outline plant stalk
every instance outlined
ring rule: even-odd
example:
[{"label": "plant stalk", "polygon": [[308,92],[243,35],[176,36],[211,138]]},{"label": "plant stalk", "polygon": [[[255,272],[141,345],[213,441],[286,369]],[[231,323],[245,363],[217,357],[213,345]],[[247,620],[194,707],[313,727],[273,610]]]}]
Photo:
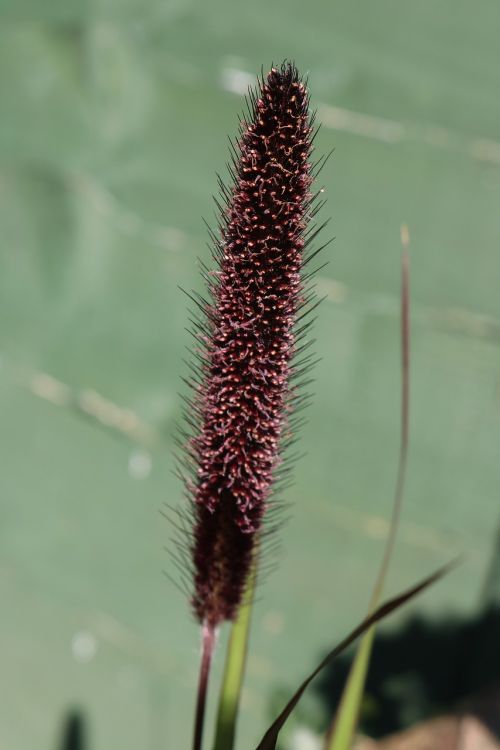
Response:
[{"label": "plant stalk", "polygon": [[217,637],[216,630],[213,626],[205,622],[202,624],[202,645],[200,666],[195,717],[193,742],[192,746],[193,750],[201,750],[208,686],[213,654]]},{"label": "plant stalk", "polygon": [[256,554],[249,578],[243,603],[239,609],[237,617],[232,626],[231,633],[227,649],[223,680],[221,687],[213,750],[233,750],[234,746],[238,714],[247,655],[250,625],[256,580],[258,555]]}]

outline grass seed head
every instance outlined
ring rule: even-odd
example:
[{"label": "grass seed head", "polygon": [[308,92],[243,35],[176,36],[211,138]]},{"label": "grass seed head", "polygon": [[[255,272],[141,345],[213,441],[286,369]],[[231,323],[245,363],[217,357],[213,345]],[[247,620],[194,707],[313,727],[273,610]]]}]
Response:
[{"label": "grass seed head", "polygon": [[300,309],[310,303],[303,278],[308,223],[314,213],[311,158],[313,131],[307,88],[294,65],[286,62],[279,68],[273,68],[248,97],[248,114],[242,122],[230,169],[233,184],[221,186],[219,233],[212,236],[217,269],[205,273],[210,299],[195,298],[202,317],[196,319],[196,375],[192,382],[193,396],[187,415],[190,429],[185,445],[186,484],[192,503],[194,528],[189,548],[194,581],[191,605],[198,620],[214,627],[223,620],[233,619],[241,600],[271,495],[280,470],[282,452],[291,437],[290,411],[297,396],[294,375],[301,377],[303,364],[293,363],[301,330],[297,323]]}]

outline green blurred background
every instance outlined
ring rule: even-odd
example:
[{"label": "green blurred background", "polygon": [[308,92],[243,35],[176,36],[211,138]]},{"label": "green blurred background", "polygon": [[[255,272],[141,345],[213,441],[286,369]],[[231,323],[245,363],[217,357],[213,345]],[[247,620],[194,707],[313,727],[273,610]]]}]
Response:
[{"label": "green blurred background", "polygon": [[316,369],[315,397],[302,443],[308,454],[297,466],[295,486],[287,493],[294,513],[282,532],[284,550],[277,570],[261,590],[255,614],[240,747],[251,748],[264,729],[273,690],[291,689],[327,646],[340,637],[363,613],[386,531],[397,460],[399,420],[399,226],[408,223],[412,244],[412,422],[408,490],[390,589],[393,593],[462,551],[467,563],[413,606],[430,618],[473,613],[483,602],[499,518],[500,366],[500,118],[498,33],[500,6],[496,0],[410,0],[199,2],[181,0],[4,0],[0,1],[0,432],[1,447],[0,594],[0,747],[9,750],[47,750],[56,746],[62,716],[73,705],[86,712],[92,750],[188,747],[199,638],[183,598],[163,575],[171,530],[158,512],[163,502],[178,503],[182,490],[172,474],[172,426],[181,409],[178,392],[187,343],[187,304],[178,286],[200,288],[196,257],[208,258],[202,215],[214,223],[211,197],[228,155],[227,134],[234,134],[244,91],[262,66],[291,57],[309,77],[313,104],[323,125],[317,144],[318,154],[336,148],[321,177],[328,203],[322,214],[336,240],[324,255],[331,262],[318,275],[318,288],[327,296],[314,331],[322,361]]}]

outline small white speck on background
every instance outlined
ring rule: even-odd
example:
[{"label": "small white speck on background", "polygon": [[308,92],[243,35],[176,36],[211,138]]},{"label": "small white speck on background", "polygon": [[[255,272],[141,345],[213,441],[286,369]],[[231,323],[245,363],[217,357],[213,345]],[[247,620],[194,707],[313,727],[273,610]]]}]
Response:
[{"label": "small white speck on background", "polygon": [[321,750],[321,742],[319,737],[310,730],[305,727],[299,727],[294,732],[291,738],[290,745],[290,750]]},{"label": "small white speck on background", "polygon": [[220,82],[223,89],[230,92],[240,95],[246,95],[248,92],[248,88],[255,84],[255,77],[248,72],[231,67],[227,67],[222,70]]},{"label": "small white speck on background", "polygon": [[93,634],[87,631],[79,631],[74,634],[71,643],[71,649],[74,659],[81,663],[88,663],[94,658],[97,652],[97,641]]},{"label": "small white speck on background", "polygon": [[130,476],[134,479],[139,480],[143,480],[148,478],[152,469],[152,458],[149,452],[143,449],[137,449],[132,451],[129,457],[128,464],[128,471]]}]

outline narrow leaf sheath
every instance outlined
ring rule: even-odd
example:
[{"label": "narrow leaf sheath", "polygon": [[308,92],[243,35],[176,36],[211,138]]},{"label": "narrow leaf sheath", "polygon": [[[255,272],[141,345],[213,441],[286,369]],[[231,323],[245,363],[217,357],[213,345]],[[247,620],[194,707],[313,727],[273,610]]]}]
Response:
[{"label": "narrow leaf sheath", "polygon": [[215,628],[221,621],[233,619],[242,597],[280,461],[281,454],[290,433],[289,415],[297,396],[290,380],[299,367],[292,364],[300,331],[297,326],[298,309],[307,304],[301,272],[307,240],[306,227],[312,214],[311,174],[312,128],[307,90],[295,67],[288,63],[273,69],[248,98],[249,120],[242,122],[231,168],[233,183],[229,188],[223,186],[219,234],[213,237],[217,269],[206,274],[211,299],[198,301],[204,317],[198,323],[196,356],[199,365],[189,417],[194,428],[187,443],[188,463],[194,474],[186,481],[194,510],[194,529],[191,547],[194,581],[192,605],[197,620]]}]

